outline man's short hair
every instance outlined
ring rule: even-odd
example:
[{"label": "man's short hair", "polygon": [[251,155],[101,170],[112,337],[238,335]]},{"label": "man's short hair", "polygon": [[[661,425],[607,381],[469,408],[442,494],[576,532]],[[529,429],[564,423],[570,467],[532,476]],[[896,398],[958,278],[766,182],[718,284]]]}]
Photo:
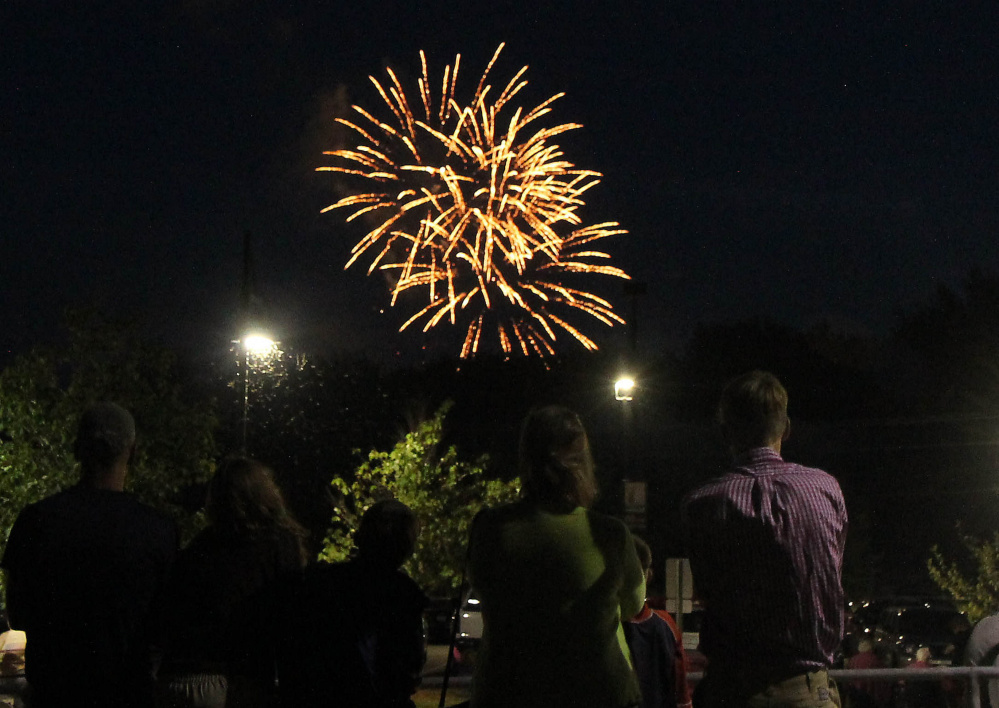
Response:
[{"label": "man's short hair", "polygon": [[414,552],[419,532],[419,522],[413,511],[406,504],[394,499],[388,499],[377,502],[364,513],[354,539],[360,557],[394,568],[401,566]]},{"label": "man's short hair", "polygon": [[718,411],[718,420],[730,444],[745,448],[770,445],[781,437],[786,427],[788,397],[785,388],[773,374],[763,371],[755,370],[734,379],[727,384],[722,393]]},{"label": "man's short hair", "polygon": [[643,571],[647,571],[651,568],[653,559],[651,549],[647,542],[637,536],[633,536],[635,548],[642,567]]},{"label": "man's short hair", "polygon": [[116,403],[108,402],[100,402],[89,407],[80,418],[74,449],[75,458],[83,464],[106,468],[114,464],[135,442],[136,435],[134,419],[128,411]]}]

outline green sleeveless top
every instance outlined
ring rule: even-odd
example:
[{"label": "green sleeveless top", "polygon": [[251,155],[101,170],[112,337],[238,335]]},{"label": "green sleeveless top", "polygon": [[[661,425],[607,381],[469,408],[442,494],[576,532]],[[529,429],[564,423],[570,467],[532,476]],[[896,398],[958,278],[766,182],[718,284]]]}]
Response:
[{"label": "green sleeveless top", "polygon": [[473,708],[552,706],[615,708],[640,704],[640,694],[620,620],[640,612],[644,602],[644,577],[630,532],[621,521],[581,508],[566,514],[549,513],[522,502],[485,511],[477,518],[472,531],[469,576],[482,605],[484,635],[473,682]]}]

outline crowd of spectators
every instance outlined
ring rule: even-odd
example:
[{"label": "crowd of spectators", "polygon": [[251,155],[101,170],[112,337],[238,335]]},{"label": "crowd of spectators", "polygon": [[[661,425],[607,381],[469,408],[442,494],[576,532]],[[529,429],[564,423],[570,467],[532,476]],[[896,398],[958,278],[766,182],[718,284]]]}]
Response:
[{"label": "crowd of spectators", "polygon": [[[484,510],[474,520],[469,541],[467,576],[483,608],[483,637],[474,675],[471,705],[478,708],[567,706],[585,708],[839,708],[882,708],[893,703],[891,684],[856,681],[841,689],[828,673],[843,639],[844,603],[841,576],[848,515],[839,486],[829,473],[783,460],[781,449],[790,432],[787,391],[773,375],[755,370],[730,382],[721,395],[717,418],[733,459],[728,471],[687,495],[682,506],[686,547],[704,615],[700,647],[708,665],[691,697],[685,652],[673,617],[645,602],[652,566],[652,551],[619,520],[590,509],[598,494],[588,436],[579,415],[559,405],[534,409],[524,420],[518,445],[522,496],[517,502]],[[421,525],[408,506],[388,498],[368,508],[355,535],[355,556],[339,564],[308,563],[303,529],[292,517],[268,467],[250,458],[226,459],[207,486],[207,527],[181,550],[175,524],[123,491],[135,447],[135,424],[129,412],[114,403],[98,403],[82,413],[74,449],[81,473],[80,483],[21,510],[1,563],[6,572],[9,625],[27,634],[25,701],[35,708],[325,707],[410,708],[426,656],[422,620],[429,599],[401,568],[416,548]],[[943,706],[940,685],[914,683],[907,693],[907,708]],[[848,665],[859,669],[886,666],[876,647],[862,642]]]}]

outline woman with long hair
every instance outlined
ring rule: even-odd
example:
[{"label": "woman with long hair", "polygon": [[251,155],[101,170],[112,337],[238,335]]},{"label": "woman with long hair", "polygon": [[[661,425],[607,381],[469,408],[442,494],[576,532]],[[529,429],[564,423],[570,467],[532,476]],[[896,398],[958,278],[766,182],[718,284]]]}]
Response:
[{"label": "woman with long hair", "polygon": [[288,511],[270,469],[254,459],[235,458],[225,461],[208,484],[206,507],[209,524],[180,554],[169,582],[162,613],[164,654],[159,677],[158,706],[212,708],[265,705],[274,687],[274,661],[269,644],[275,610],[275,593],[279,580],[305,567],[304,531]]},{"label": "woman with long hair", "polygon": [[621,521],[589,510],[598,492],[587,436],[579,416],[563,406],[549,406],[529,412],[522,426],[519,454],[523,494],[521,501],[482,512],[472,524],[469,575],[482,607],[484,630],[473,689],[473,708],[553,706],[620,708],[639,705],[641,698],[621,624],[640,610],[644,602],[644,577],[631,534]]}]

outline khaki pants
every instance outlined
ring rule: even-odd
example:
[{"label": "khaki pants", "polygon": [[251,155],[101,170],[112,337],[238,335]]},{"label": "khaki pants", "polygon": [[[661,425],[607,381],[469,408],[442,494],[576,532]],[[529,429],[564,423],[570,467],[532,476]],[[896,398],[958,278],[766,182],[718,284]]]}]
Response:
[{"label": "khaki pants", "polygon": [[830,679],[826,670],[808,672],[762,686],[753,686],[746,682],[735,680],[723,673],[718,672],[712,673],[709,668],[709,673],[697,688],[694,698],[695,708],[843,708],[837,686]]}]

